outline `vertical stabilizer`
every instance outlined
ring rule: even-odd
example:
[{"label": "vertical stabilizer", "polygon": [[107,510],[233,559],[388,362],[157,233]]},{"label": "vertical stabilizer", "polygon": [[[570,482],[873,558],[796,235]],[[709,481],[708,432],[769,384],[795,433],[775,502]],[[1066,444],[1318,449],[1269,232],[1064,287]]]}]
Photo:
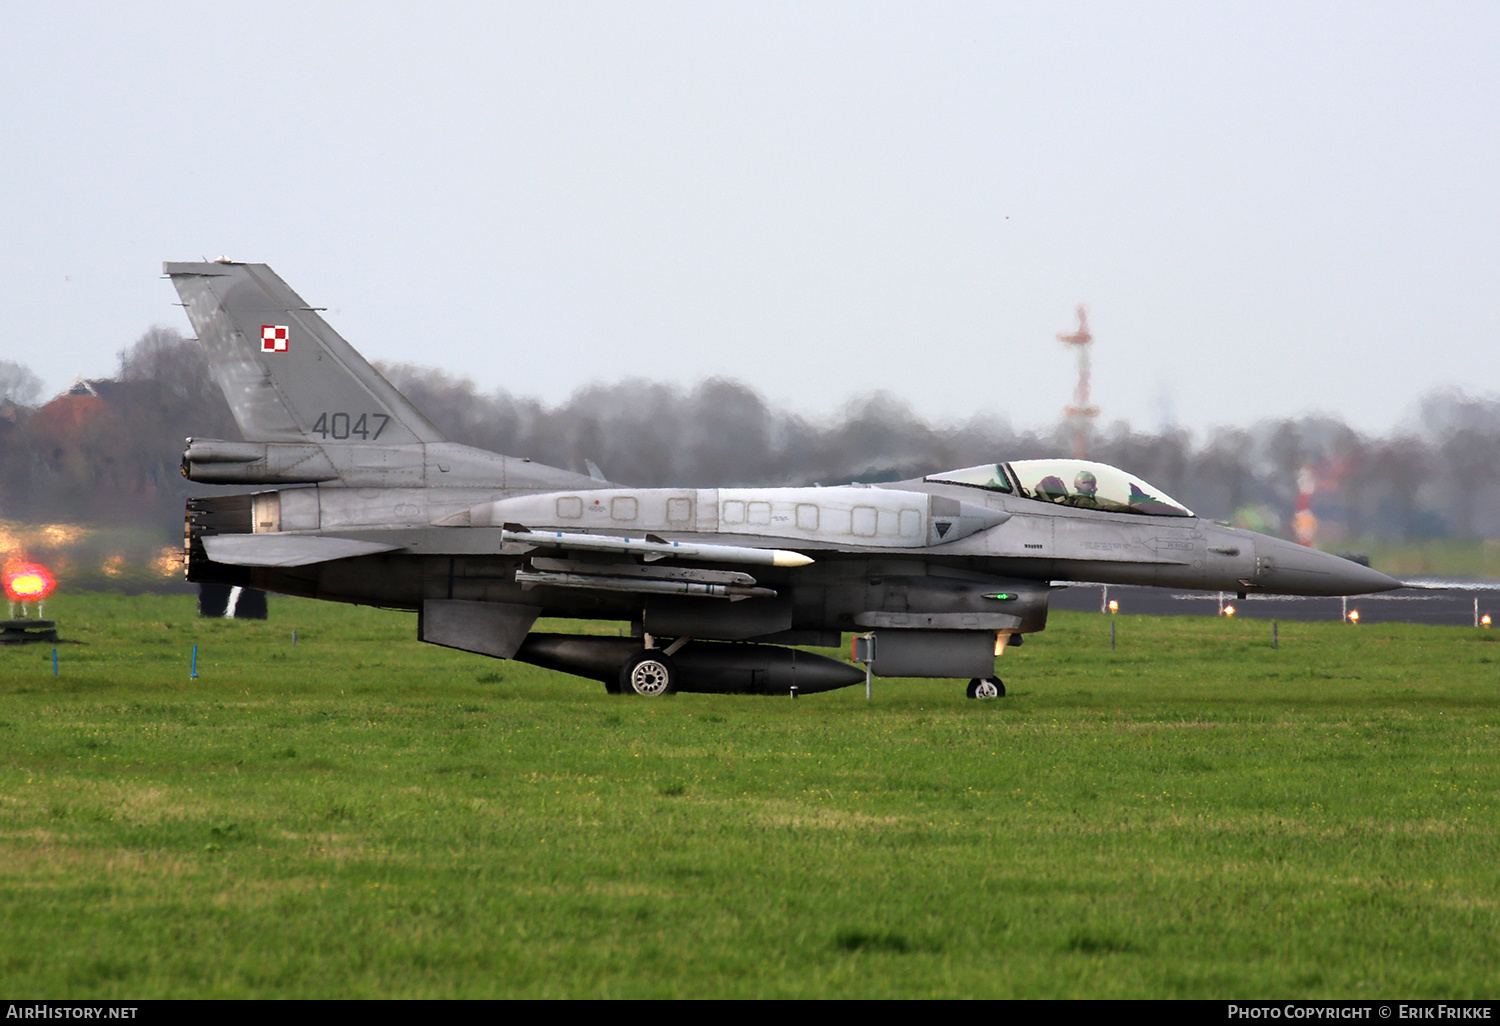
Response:
[{"label": "vertical stabilizer", "polygon": [[266,265],[223,262],[167,263],[163,270],[171,278],[245,439],[251,442],[313,442],[323,446],[346,442],[385,445],[442,442],[446,437]]}]

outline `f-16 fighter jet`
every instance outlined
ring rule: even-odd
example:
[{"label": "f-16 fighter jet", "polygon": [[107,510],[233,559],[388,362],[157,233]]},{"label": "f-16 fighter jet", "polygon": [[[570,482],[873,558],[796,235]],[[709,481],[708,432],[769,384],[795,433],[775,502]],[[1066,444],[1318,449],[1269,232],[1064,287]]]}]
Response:
[{"label": "f-16 fighter jet", "polygon": [[[635,488],[451,442],[266,265],[223,261],[165,264],[245,440],[189,439],[181,467],[193,482],[263,486],[259,491],[192,499],[187,506],[187,578],[322,599],[415,610],[422,641],[504,659],[515,659],[601,681],[610,692],[655,696],[672,692],[814,693],[864,681],[863,669],[792,646],[837,647],[846,631],[873,637],[869,667],[876,676],[967,679],[969,697],[1004,696],[995,658],[1046,624],[1049,593],[1060,583],[1079,581],[1297,595],[1347,595],[1395,589],[1401,582],[1357,563],[1267,536],[1205,521],[1151,483],[1112,466],[1068,459],[997,462],[890,484],[828,487]],[[540,616],[629,622],[629,638],[537,633],[531,627]]]}]

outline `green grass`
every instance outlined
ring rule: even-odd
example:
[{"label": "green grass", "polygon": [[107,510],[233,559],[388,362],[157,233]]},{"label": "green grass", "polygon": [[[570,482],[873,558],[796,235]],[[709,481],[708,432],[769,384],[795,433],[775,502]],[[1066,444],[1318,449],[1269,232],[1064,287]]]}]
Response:
[{"label": "green grass", "polygon": [[[1398,625],[1282,624],[1277,652],[1264,622],[1121,616],[1115,652],[1103,617],[1055,613],[1050,629],[1000,661],[1011,696],[993,703],[964,700],[960,682],[876,682],[872,704],[858,687],[797,700],[687,695],[657,701],[607,696],[598,683],[417,644],[413,615],[274,598],[268,623],[197,621],[189,598],[63,594],[47,603],[65,638],[55,679],[48,646],[0,650],[0,991],[40,998],[285,997],[1492,997],[1499,953],[1500,632]],[[199,645],[199,679],[188,679],[192,645]]]},{"label": "green grass", "polygon": [[1407,579],[1426,575],[1493,578],[1500,577],[1500,539],[1432,539],[1405,542],[1383,539],[1357,538],[1322,547],[1332,550],[1361,552],[1369,556],[1371,565],[1398,578]]}]

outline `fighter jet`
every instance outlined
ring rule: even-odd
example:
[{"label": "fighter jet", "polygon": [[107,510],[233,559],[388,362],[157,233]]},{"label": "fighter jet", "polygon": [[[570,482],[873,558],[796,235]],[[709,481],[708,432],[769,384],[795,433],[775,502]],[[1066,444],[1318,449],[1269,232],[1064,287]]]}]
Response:
[{"label": "fighter jet", "polygon": [[[868,638],[866,661],[875,676],[967,679],[968,697],[1004,696],[995,658],[1045,627],[1051,590],[1078,581],[1289,595],[1350,595],[1398,588],[1400,581],[1349,560],[1202,518],[1145,480],[1111,466],[1073,459],[1000,461],[889,484],[828,487],[637,488],[451,442],[266,265],[224,261],[165,264],[245,440],[189,439],[181,467],[191,481],[266,487],[242,494],[193,498],[186,511],[187,578],[327,600],[414,610],[421,641],[503,659],[515,659],[603,682],[609,692],[656,696],[676,691],[806,694],[864,682],[864,670],[793,646],[837,647],[847,632]],[[630,636],[538,633],[531,630],[539,617],[625,622]]]}]

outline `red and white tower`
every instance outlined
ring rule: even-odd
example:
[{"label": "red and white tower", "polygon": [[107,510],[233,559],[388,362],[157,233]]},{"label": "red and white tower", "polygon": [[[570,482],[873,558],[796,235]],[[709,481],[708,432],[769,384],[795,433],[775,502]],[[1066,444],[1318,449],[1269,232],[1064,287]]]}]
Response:
[{"label": "red and white tower", "polygon": [[1086,458],[1092,422],[1099,412],[1098,407],[1090,405],[1090,354],[1093,339],[1088,327],[1086,309],[1082,304],[1077,309],[1079,324],[1079,330],[1072,334],[1058,334],[1058,340],[1075,348],[1078,354],[1079,376],[1072,404],[1065,407],[1065,417],[1072,426],[1074,458],[1082,459]]}]

